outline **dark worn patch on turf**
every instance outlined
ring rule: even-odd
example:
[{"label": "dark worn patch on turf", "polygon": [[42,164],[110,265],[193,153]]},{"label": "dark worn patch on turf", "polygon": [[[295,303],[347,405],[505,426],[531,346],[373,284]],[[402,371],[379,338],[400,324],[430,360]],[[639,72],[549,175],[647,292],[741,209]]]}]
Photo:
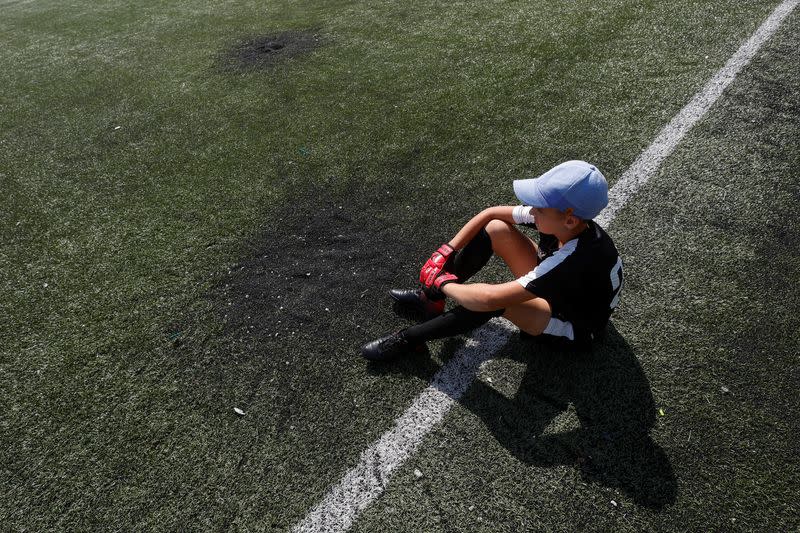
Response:
[{"label": "dark worn patch on turf", "polygon": [[278,426],[298,417],[290,398],[295,396],[292,387],[306,387],[310,383],[335,404],[336,397],[344,393],[330,379],[330,373],[338,373],[337,361],[351,366],[362,343],[408,324],[393,314],[388,288],[414,286],[422,258],[436,241],[419,239],[419,225],[395,223],[395,212],[405,213],[410,196],[402,180],[380,185],[353,184],[336,192],[321,188],[294,192],[275,201],[282,206],[270,212],[267,224],[257,236],[244,245],[242,259],[218,276],[215,287],[208,296],[221,323],[218,351],[206,354],[206,360],[192,362],[199,372],[193,386],[208,399],[221,393],[249,405],[264,383],[270,384],[273,408],[286,411],[275,413]]},{"label": "dark worn patch on turf", "polygon": [[385,292],[397,278],[398,266],[410,262],[415,255],[402,240],[402,232],[385,221],[376,221],[363,203],[369,203],[369,193],[355,191],[350,199],[331,199],[320,193],[299,194],[286,200],[286,205],[259,238],[248,244],[248,256],[231,269],[222,288],[231,304],[227,312],[226,334],[243,329],[257,329],[268,336],[293,336],[312,333],[318,341],[333,340],[330,335],[358,337],[361,324],[378,297],[389,300]]},{"label": "dark worn patch on turf", "polygon": [[240,71],[268,69],[281,62],[291,58],[305,54],[318,47],[322,44],[320,36],[316,33],[308,31],[287,31],[283,32],[250,37],[243,39],[222,54],[220,59],[222,70],[231,71]]},{"label": "dark worn patch on turf", "polygon": [[[358,356],[360,345],[405,323],[391,312],[388,287],[415,285],[421,261],[437,241],[420,237],[419,224],[408,220],[407,204],[414,204],[413,182],[397,179],[370,185],[354,179],[349,183],[335,185],[336,191],[325,185],[305,186],[272,201],[277,207],[265,210],[265,226],[243,246],[239,261],[219,274],[208,297],[220,325],[206,334],[205,341],[187,333],[187,348],[175,349],[186,372],[184,394],[190,398],[195,410],[217,423],[220,412],[254,435],[243,450],[234,474],[221,491],[240,483],[239,472],[265,471],[270,483],[257,483],[264,501],[277,500],[294,480],[319,479],[321,469],[340,461],[342,426],[360,436],[390,422],[380,418],[395,415],[372,396],[386,397],[388,378],[370,387],[354,387],[352,373],[368,377],[367,363]],[[398,364],[421,374],[426,382],[437,369],[431,358],[416,358]],[[235,510],[220,510],[219,529],[226,529],[235,515]],[[175,332],[192,328],[175,324],[164,333],[167,340],[174,343]],[[289,517],[274,517],[273,527],[284,530],[290,526]],[[299,499],[293,513],[302,513],[312,502]],[[360,449],[363,444],[356,440],[349,445]],[[270,472],[273,464],[286,465]],[[233,414],[236,407],[246,414]]]}]

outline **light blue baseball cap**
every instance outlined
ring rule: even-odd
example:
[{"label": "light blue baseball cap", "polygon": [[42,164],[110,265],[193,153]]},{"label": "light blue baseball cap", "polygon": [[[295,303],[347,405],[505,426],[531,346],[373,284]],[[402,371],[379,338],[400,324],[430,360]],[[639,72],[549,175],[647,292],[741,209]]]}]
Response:
[{"label": "light blue baseball cap", "polygon": [[526,205],[542,208],[556,208],[564,212],[567,208],[572,208],[574,215],[587,221],[596,217],[608,203],[608,185],[604,176],[595,166],[581,160],[573,160],[562,163],[541,175],[537,178],[514,180],[513,185],[515,195]]}]

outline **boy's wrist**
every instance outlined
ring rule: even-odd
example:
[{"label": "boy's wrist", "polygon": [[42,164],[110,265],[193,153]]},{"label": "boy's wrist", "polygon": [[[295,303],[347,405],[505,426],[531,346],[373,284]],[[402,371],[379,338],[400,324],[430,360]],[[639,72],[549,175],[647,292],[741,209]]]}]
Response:
[{"label": "boy's wrist", "polygon": [[512,215],[515,224],[531,224],[535,223],[535,221],[532,210],[532,207],[528,206],[521,205],[513,208]]}]

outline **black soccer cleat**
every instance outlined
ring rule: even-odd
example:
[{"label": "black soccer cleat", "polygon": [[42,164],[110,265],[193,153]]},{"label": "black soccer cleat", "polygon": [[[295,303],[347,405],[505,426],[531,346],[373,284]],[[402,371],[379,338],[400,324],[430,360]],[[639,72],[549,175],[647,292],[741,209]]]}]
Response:
[{"label": "black soccer cleat", "polygon": [[426,347],[424,343],[418,344],[413,344],[407,340],[402,336],[402,332],[397,332],[368,343],[361,348],[361,353],[364,358],[374,361],[384,361],[394,359],[402,355],[414,352],[424,351]]},{"label": "black soccer cleat", "polygon": [[419,320],[428,320],[440,315],[444,312],[445,304],[445,300],[433,300],[429,298],[423,290],[392,289],[388,292],[395,303],[393,307],[396,313],[404,317]]}]

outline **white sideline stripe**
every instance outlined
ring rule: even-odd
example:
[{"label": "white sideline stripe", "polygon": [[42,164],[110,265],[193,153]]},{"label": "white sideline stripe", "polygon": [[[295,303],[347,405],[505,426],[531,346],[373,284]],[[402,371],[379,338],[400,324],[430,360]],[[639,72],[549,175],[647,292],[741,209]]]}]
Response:
[{"label": "white sideline stripe", "polygon": [[[495,319],[473,332],[473,336],[433,378],[430,384],[397,420],[395,425],[362,453],[359,463],[345,475],[292,531],[299,532],[342,532],[350,528],[360,512],[377,499],[387,486],[392,473],[411,457],[427,434],[436,426],[470,386],[481,366],[503,348],[515,327],[505,319]],[[755,32],[687,105],[662,130],[648,149],[643,152],[609,192],[609,204],[597,219],[601,226],[607,227],[632,195],[646,183],[693,125],[706,113],[736,76],[797,5],[800,0],[786,0],[780,4]]]},{"label": "white sideline stripe", "polygon": [[358,465],[346,473],[343,478],[307,516],[304,521],[294,527],[294,532],[319,532],[346,531],[351,526],[357,515],[383,492],[393,471],[404,463],[414,453],[424,437],[438,424],[471,384],[481,364],[490,358],[505,345],[515,326],[503,319],[495,319],[474,332],[474,334],[446,365],[439,370],[428,387],[417,397],[409,408],[398,418],[394,427],[385,433],[362,454]]},{"label": "white sideline stripe", "polygon": [[763,44],[772,36],[783,21],[797,5],[799,0],[786,0],[779,5],[753,34],[691,100],[661,131],[653,142],[634,162],[616,183],[609,196],[609,204],[595,220],[603,227],[607,227],[618,212],[632,195],[641,188],[656,171],[665,158],[669,156],[686,133],[700,120],[739,73],[751,60]]}]

